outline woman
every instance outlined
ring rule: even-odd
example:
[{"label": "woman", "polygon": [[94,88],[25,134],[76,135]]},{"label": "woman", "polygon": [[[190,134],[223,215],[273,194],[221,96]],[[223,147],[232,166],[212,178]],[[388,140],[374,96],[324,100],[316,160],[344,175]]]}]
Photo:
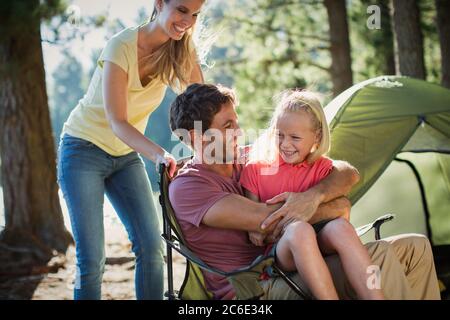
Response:
[{"label": "woman", "polygon": [[125,29],[109,40],[100,57],[87,93],[70,115],[64,126],[59,154],[58,171],[58,180],[68,206],[76,247],[77,266],[74,293],[74,299],[100,299],[102,278],[105,262],[103,214],[103,200],[106,193],[127,230],[136,259],[135,282],[137,299],[163,299],[163,257],[159,223],[150,185],[139,153],[158,164],[163,163],[169,166],[171,175],[175,170],[176,160],[160,146],[145,137],[144,132],[150,115],[162,101],[167,85],[179,91],[191,83],[203,82],[202,72],[198,64],[192,40],[193,29],[204,0],[155,0],[155,7],[150,20],[141,26]]}]

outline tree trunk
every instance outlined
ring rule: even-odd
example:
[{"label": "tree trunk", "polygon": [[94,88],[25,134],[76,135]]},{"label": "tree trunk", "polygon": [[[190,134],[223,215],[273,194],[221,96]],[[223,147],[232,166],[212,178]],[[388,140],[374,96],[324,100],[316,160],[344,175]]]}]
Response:
[{"label": "tree trunk", "polygon": [[[383,41],[381,45],[382,47],[382,52],[380,52],[384,58],[384,68],[383,73],[386,75],[396,75],[395,65],[394,42],[392,28],[391,19],[389,11],[389,0],[380,0],[381,14],[381,31]],[[379,48],[375,48],[376,52]]]},{"label": "tree trunk", "polygon": [[[375,54],[375,58],[365,62],[375,67],[377,75],[396,75],[395,67],[394,44],[389,6],[389,0],[378,0],[377,5],[380,9],[380,29],[376,30],[370,30],[364,24],[364,28],[360,31],[364,40],[365,40],[368,46],[373,47]],[[366,10],[369,6],[374,4],[374,0],[359,0],[363,4],[364,12],[364,17],[367,19]],[[358,23],[363,24],[360,20]]]},{"label": "tree trunk", "polygon": [[423,79],[426,79],[426,72],[424,58],[423,37],[420,25],[420,11],[416,0],[392,0],[391,5],[391,14],[395,41],[396,73],[402,75]]},{"label": "tree trunk", "polygon": [[[40,19],[36,14],[39,0],[14,0],[21,3],[21,18],[1,34],[3,38],[0,44],[0,151],[2,163],[2,179],[5,214],[5,228],[0,237],[0,248],[15,252],[10,257],[16,264],[29,263],[46,263],[56,251],[64,254],[72,240],[64,225],[57,191],[54,143],[52,137],[46,89],[40,30]],[[5,268],[5,264],[2,260],[1,270]]]},{"label": "tree trunk", "polygon": [[442,78],[442,85],[450,89],[450,1],[446,0],[436,0],[437,22],[439,33],[441,52]]},{"label": "tree trunk", "polygon": [[346,4],[346,0],[325,0],[324,4],[327,10],[329,25],[329,31],[331,47],[330,48],[332,61],[331,72],[333,86],[334,97],[343,91],[353,85],[353,79],[351,63],[351,55],[350,48],[349,31],[347,17]]}]

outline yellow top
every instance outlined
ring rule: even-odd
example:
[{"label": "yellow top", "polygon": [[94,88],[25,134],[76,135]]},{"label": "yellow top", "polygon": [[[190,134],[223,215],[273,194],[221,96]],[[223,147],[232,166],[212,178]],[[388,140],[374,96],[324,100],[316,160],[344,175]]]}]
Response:
[{"label": "yellow top", "polygon": [[138,27],[132,27],[124,30],[112,37],[107,43],[100,57],[95,71],[87,92],[70,115],[63,128],[62,135],[66,133],[72,136],[84,139],[93,143],[112,156],[123,156],[133,151],[130,147],[119,139],[113,132],[106,117],[104,106],[102,90],[102,71],[104,61],[109,61],[116,64],[128,73],[128,122],[144,134],[150,114],[160,105],[164,97],[167,86],[158,79],[154,79],[144,88],[141,83],[138,70],[137,51]]}]

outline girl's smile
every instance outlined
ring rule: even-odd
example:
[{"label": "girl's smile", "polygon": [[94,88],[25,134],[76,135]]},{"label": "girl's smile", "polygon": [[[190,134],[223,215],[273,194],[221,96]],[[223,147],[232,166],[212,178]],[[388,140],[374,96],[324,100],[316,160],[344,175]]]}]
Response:
[{"label": "girl's smile", "polygon": [[279,154],[286,163],[295,164],[303,162],[312,151],[318,140],[317,134],[312,129],[311,117],[306,111],[300,110],[302,111],[290,112],[286,112],[279,117],[276,126],[277,131],[278,146]]}]

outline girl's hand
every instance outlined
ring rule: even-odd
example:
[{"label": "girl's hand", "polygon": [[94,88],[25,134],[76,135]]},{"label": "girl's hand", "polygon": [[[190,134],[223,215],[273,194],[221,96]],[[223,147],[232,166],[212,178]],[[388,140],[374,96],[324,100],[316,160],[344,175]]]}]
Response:
[{"label": "girl's hand", "polygon": [[156,157],[155,164],[157,172],[159,172],[159,170],[160,164],[164,164],[168,169],[169,177],[172,178],[176,170],[177,165],[177,161],[175,159],[170,153],[166,152],[162,155],[158,154]]},{"label": "girl's hand", "polygon": [[258,232],[248,232],[250,241],[256,246],[264,246],[265,244],[264,240],[265,240],[266,235],[263,234]]}]

